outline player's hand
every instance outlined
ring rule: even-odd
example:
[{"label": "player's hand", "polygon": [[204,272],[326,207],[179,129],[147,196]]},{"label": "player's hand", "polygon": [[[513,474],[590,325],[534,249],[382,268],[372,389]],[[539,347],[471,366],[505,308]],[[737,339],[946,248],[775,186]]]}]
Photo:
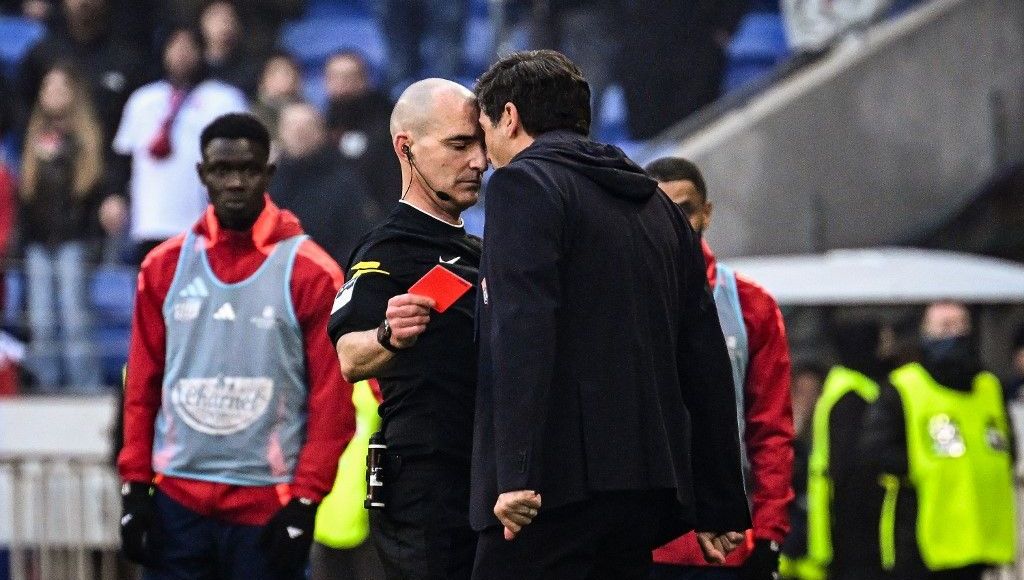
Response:
[{"label": "player's hand", "polygon": [[120,533],[123,553],[126,558],[144,566],[151,566],[155,564],[155,557],[154,532],[156,524],[156,512],[152,495],[152,486],[146,483],[126,482],[122,489],[122,516],[120,522]]},{"label": "player's hand", "polygon": [[531,490],[523,490],[507,492],[500,494],[494,508],[494,513],[504,527],[504,538],[510,542],[525,526],[530,524],[538,514],[541,506],[541,495]]},{"label": "player's hand", "polygon": [[391,342],[396,348],[403,349],[413,346],[420,335],[425,331],[430,319],[430,312],[435,303],[431,298],[408,293],[392,297],[388,302],[386,313],[386,318],[392,331]]},{"label": "player's hand", "polygon": [[741,544],[745,537],[743,533],[737,532],[727,532],[720,534],[713,532],[697,532],[696,535],[705,559],[708,563],[717,564],[724,564],[728,554]]},{"label": "player's hand", "polygon": [[307,561],[312,543],[316,511],[319,504],[300,498],[293,498],[290,502],[281,508],[264,527],[260,540],[261,545],[267,550],[267,560],[274,569],[284,572],[291,572],[304,569]]}]

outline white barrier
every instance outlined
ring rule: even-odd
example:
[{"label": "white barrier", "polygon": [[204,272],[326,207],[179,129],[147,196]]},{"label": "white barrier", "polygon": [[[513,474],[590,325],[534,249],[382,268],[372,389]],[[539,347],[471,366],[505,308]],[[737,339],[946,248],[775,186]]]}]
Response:
[{"label": "white barrier", "polygon": [[114,410],[114,397],[26,397],[0,401],[0,545],[9,551],[11,580],[114,580],[120,577],[116,553],[119,546],[118,523],[120,513],[119,480],[110,462],[110,439]]}]

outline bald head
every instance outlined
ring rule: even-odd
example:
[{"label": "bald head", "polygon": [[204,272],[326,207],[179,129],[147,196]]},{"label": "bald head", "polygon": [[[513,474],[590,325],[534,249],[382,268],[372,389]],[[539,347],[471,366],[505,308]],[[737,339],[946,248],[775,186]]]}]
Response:
[{"label": "bald head", "polygon": [[413,83],[401,95],[393,110],[390,122],[390,128],[392,137],[404,132],[414,135],[422,134],[430,129],[431,124],[443,119],[454,110],[458,110],[467,102],[475,103],[475,96],[469,89],[453,81],[437,78],[430,78]]}]

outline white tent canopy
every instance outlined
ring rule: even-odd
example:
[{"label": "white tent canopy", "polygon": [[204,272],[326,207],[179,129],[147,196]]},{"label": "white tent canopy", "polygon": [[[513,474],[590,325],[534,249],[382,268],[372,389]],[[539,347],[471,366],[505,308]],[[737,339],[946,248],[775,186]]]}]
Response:
[{"label": "white tent canopy", "polygon": [[834,250],[821,255],[774,256],[728,259],[721,260],[764,286],[784,305],[920,304],[945,299],[977,304],[1024,303],[1024,265],[1004,260],[963,253],[906,248],[883,248],[858,250]]}]

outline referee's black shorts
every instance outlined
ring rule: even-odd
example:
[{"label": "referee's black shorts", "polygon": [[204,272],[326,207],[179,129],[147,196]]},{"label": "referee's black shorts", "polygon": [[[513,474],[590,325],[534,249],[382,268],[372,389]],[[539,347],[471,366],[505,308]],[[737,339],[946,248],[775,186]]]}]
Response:
[{"label": "referee's black shorts", "polygon": [[387,506],[382,510],[370,510],[371,536],[379,554],[387,580],[470,580],[478,536],[468,525],[468,511],[469,478],[468,467],[430,459],[403,460],[392,455],[385,470],[387,493]]}]

